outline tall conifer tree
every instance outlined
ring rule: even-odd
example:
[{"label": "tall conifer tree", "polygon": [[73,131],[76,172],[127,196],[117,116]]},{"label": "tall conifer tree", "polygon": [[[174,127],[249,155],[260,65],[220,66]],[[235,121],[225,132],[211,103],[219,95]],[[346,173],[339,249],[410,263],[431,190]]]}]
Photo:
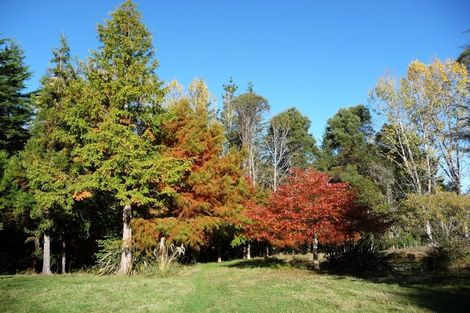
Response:
[{"label": "tall conifer tree", "polygon": [[29,95],[24,92],[26,80],[30,78],[31,74],[24,62],[24,57],[23,52],[16,43],[8,39],[0,38],[0,140],[0,149],[13,153],[22,149],[29,136],[27,127],[31,117],[32,113],[31,107],[29,103]]},{"label": "tall conifer tree", "polygon": [[32,128],[32,137],[28,142],[24,154],[24,162],[31,190],[33,190],[35,203],[31,215],[40,221],[40,231],[43,235],[44,242],[43,251],[43,265],[42,274],[51,274],[50,265],[50,236],[55,226],[54,222],[58,216],[71,213],[73,200],[70,187],[72,183],[71,168],[72,164],[71,157],[74,141],[69,132],[69,126],[66,122],[67,106],[65,101],[70,83],[75,77],[75,72],[71,63],[69,47],[64,36],[62,36],[59,48],[53,50],[52,65],[41,81],[41,88],[34,100],[37,111],[37,116]]},{"label": "tall conifer tree", "polygon": [[77,197],[81,199],[91,196],[95,192],[106,192],[111,194],[116,204],[122,208],[122,219],[123,223],[121,263],[119,273],[128,275],[132,270],[132,237],[131,220],[134,213],[149,207],[159,208],[162,204],[161,195],[165,192],[171,192],[169,185],[178,180],[180,171],[184,169],[183,162],[178,162],[173,157],[163,158],[158,144],[159,122],[162,111],[160,105],[164,95],[162,84],[155,73],[157,62],[154,57],[151,34],[141,22],[141,15],[132,1],[127,1],[111,14],[111,19],[98,27],[98,36],[101,43],[100,49],[92,54],[86,73],[88,81],[79,104],[87,113],[82,124],[87,126],[82,147],[77,150],[77,161],[83,165],[81,175],[76,184]]}]

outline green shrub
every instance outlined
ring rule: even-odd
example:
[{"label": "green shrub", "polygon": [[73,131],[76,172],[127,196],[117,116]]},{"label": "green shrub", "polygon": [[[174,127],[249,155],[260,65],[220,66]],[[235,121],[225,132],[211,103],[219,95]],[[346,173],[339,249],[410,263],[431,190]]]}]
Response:
[{"label": "green shrub", "polygon": [[[136,274],[153,275],[157,274],[161,276],[166,276],[175,265],[180,257],[185,254],[185,249],[183,246],[175,247],[174,244],[166,242],[163,236],[154,250],[150,253],[134,250],[132,253],[132,269],[131,274]],[[99,251],[95,254],[96,260],[96,265],[95,267],[99,275],[114,275],[119,271],[121,259],[122,241],[118,238],[108,237],[102,240],[98,240]]]},{"label": "green shrub", "polygon": [[116,274],[119,270],[120,266],[121,254],[121,240],[113,237],[107,237],[101,240],[97,240],[99,251],[95,253],[96,263],[95,267],[99,275],[111,275]]},{"label": "green shrub", "polygon": [[325,260],[322,264],[323,268],[333,272],[342,273],[356,273],[373,272],[390,270],[391,268],[388,262],[389,258],[386,252],[381,250],[375,245],[370,237],[364,237],[355,242],[351,241],[341,245],[333,246],[329,247],[325,255]]},{"label": "green shrub", "polygon": [[429,271],[447,271],[454,265],[460,261],[466,259],[470,257],[470,241],[466,239],[454,237],[452,238],[439,239],[433,243],[431,247],[428,251],[423,259],[423,266],[424,270]]}]

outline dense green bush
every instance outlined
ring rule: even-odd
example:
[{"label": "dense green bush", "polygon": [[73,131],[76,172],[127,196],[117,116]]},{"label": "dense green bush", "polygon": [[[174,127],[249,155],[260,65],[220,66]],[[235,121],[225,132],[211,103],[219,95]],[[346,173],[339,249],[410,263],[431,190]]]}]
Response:
[{"label": "dense green bush", "polygon": [[356,273],[373,272],[389,270],[391,268],[388,262],[389,258],[386,252],[378,248],[370,237],[364,237],[357,241],[350,241],[340,245],[328,247],[325,256],[325,260],[322,264],[322,268],[337,273]]}]

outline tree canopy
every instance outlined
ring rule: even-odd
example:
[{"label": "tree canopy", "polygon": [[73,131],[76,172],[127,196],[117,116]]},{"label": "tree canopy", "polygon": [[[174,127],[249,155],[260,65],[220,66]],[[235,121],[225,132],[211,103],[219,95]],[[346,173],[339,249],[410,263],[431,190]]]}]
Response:
[{"label": "tree canopy", "polygon": [[29,137],[28,126],[33,112],[30,103],[28,95],[25,91],[25,83],[32,76],[28,68],[24,63],[24,56],[23,52],[15,42],[9,39],[0,38],[0,126],[1,130],[0,137],[0,149],[13,153],[21,150]]},{"label": "tree canopy", "polygon": [[97,30],[99,44],[86,60],[74,59],[65,36],[61,36],[59,46],[53,50],[49,66],[37,91],[26,93],[26,82],[31,75],[18,44],[8,39],[0,40],[0,242],[6,243],[0,251],[0,272],[12,272],[28,268],[36,272],[42,259],[42,274],[95,265],[106,268],[99,273],[132,275],[158,260],[176,244],[178,253],[185,251],[195,260],[219,260],[288,251],[304,251],[311,245],[314,259],[319,249],[334,246],[345,249],[361,238],[369,238],[375,247],[387,248],[403,242],[436,245],[442,236],[468,241],[468,197],[462,187],[467,178],[470,83],[467,50],[456,60],[411,61],[402,78],[382,76],[369,94],[370,106],[356,105],[339,109],[327,122],[321,142],[318,146],[310,131],[312,121],[294,106],[269,117],[270,100],[256,92],[252,82],[242,92],[231,77],[224,86],[220,107],[203,78],[196,78],[185,89],[176,79],[166,83],[159,75],[153,37],[135,3],[129,0],[121,4]]}]

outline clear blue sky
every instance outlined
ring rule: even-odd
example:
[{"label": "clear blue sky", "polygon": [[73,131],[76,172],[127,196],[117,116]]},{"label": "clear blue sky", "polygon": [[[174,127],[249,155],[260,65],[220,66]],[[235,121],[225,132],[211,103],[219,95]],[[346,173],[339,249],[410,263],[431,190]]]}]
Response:
[{"label": "clear blue sky", "polygon": [[[459,54],[461,46],[470,42],[470,33],[464,33],[470,26],[470,1],[431,1],[267,1],[225,1],[221,0],[205,1],[152,1],[136,0],[144,17],[144,22],[152,32],[160,66],[158,73],[163,80],[177,79],[186,85],[195,77],[204,77],[212,91],[220,100],[222,85],[232,76],[243,91],[248,81],[253,81],[256,92],[268,98],[272,107],[271,115],[294,105],[312,120],[311,131],[317,139],[321,138],[326,122],[339,108],[367,102],[367,97],[377,78],[387,70],[399,75],[404,73],[409,62],[414,59],[429,61],[433,57],[454,58]],[[0,36],[15,38],[25,51],[26,61],[34,75],[29,84],[30,89],[37,87],[39,78],[44,74],[51,56],[51,49],[57,45],[60,34],[64,32],[68,38],[74,55],[84,58],[88,56],[88,51],[97,47],[96,28],[122,1],[66,1],[0,0]]]}]

